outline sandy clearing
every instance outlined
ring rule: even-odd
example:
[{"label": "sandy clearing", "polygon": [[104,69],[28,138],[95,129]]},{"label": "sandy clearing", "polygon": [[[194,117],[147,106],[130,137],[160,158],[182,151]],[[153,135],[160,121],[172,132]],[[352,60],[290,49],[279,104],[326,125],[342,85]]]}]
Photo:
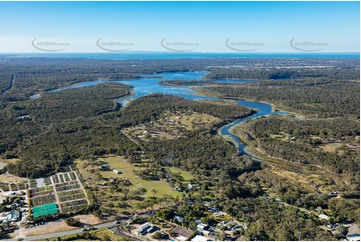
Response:
[{"label": "sandy clearing", "polygon": [[60,221],[50,222],[46,223],[46,224],[34,227],[28,229],[27,236],[31,236],[40,235],[51,233],[66,231],[75,229],[79,229],[76,227],[72,227],[67,225],[64,221],[65,220],[58,220]]},{"label": "sandy clearing", "polygon": [[103,221],[99,218],[92,214],[88,214],[90,215],[77,215],[73,218],[77,218],[81,220],[79,221],[84,224],[94,225],[102,223]]}]

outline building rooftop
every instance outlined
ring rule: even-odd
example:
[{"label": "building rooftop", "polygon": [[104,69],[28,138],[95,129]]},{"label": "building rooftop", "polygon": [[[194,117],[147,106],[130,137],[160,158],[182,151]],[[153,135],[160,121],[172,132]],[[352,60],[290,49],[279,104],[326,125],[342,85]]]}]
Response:
[{"label": "building rooftop", "polygon": [[187,228],[180,227],[176,227],[172,230],[171,231],[172,233],[177,235],[182,236],[186,238],[189,238],[194,232],[191,230],[185,229]]},{"label": "building rooftop", "polygon": [[197,235],[192,239],[190,240],[193,241],[200,242],[207,241],[211,241],[209,239],[203,236]]}]

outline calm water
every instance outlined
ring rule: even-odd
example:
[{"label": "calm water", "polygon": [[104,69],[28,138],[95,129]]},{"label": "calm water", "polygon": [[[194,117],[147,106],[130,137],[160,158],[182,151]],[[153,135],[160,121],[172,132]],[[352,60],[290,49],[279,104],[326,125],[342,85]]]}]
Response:
[{"label": "calm water", "polygon": [[235,121],[229,124],[224,126],[220,129],[220,133],[224,136],[227,136],[231,138],[234,142],[237,147],[242,154],[246,154],[250,156],[252,156],[246,152],[245,151],[245,146],[240,140],[237,136],[233,135],[230,131],[233,127],[237,125],[248,121],[254,119],[265,116],[277,114],[278,115],[283,115],[288,113],[286,112],[276,112],[272,111],[272,106],[269,104],[265,103],[248,101],[244,100],[236,100],[237,103],[243,106],[244,106],[257,110],[257,113],[256,113],[251,116],[241,119]]},{"label": "calm water", "polygon": [[[199,95],[198,93],[192,90],[192,86],[184,86],[180,87],[163,85],[159,84],[160,81],[165,80],[201,80],[207,72],[174,72],[170,73],[164,72],[166,73],[160,73],[149,75],[144,75],[144,78],[122,81],[114,81],[110,82],[98,81],[93,81],[85,82],[51,91],[52,92],[57,92],[69,89],[79,88],[96,85],[106,85],[110,83],[123,83],[132,86],[134,95],[129,97],[117,99],[117,101],[121,103],[125,106],[129,101],[154,93],[158,93],[177,96],[192,100],[222,100],[222,99],[215,97]],[[257,110],[255,114],[246,118],[240,119],[224,126],[220,130],[220,134],[230,138],[240,151],[240,153],[249,155],[244,151],[245,145],[241,143],[239,138],[231,133],[230,130],[234,126],[247,121],[264,116],[276,114],[288,114],[284,112],[273,112],[271,104],[241,100],[231,99],[242,105]],[[244,82],[249,82],[249,80],[233,80],[231,81]],[[217,80],[221,82],[225,80]]]}]

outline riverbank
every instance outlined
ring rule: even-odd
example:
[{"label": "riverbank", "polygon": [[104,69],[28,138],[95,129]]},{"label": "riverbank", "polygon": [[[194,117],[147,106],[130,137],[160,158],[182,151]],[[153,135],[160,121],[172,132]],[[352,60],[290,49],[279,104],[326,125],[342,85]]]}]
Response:
[{"label": "riverbank", "polygon": [[[161,84],[161,79],[157,78],[149,78],[143,79],[124,80],[116,82],[126,85],[131,88],[132,96],[123,96],[115,100],[125,106],[131,101],[138,98],[152,94],[157,93],[171,95],[180,97],[195,101],[206,100],[212,101],[216,100],[229,101],[233,101],[239,105],[247,108],[250,110],[248,113],[240,115],[221,123],[216,126],[216,129],[220,129],[220,133],[223,137],[228,135],[240,152],[244,154],[244,146],[236,136],[230,132],[231,128],[234,126],[252,119],[274,114],[287,114],[280,112],[276,112],[275,105],[264,102],[246,101],[248,100],[237,98],[220,98],[215,95],[212,96],[208,95],[199,95],[204,90],[190,86],[170,88]],[[203,72],[176,72],[172,73],[166,72],[162,77],[164,78],[180,80],[193,80],[202,78],[206,74]],[[64,88],[57,89],[50,92],[55,92],[72,89],[97,85],[101,83],[104,85],[114,86],[114,82],[92,81],[87,82],[83,82],[78,85],[74,85]],[[155,76],[160,76],[159,73]]]},{"label": "riverbank", "polygon": [[230,97],[226,97],[214,92],[204,90],[204,88],[200,87],[193,87],[192,90],[196,91],[200,95],[204,95],[208,96],[217,97],[221,99],[228,100],[245,100],[245,101],[261,103],[269,105],[272,107],[272,112],[286,112],[291,115],[293,115],[298,118],[301,119],[306,119],[306,116],[302,114],[296,112],[287,108],[280,104],[276,104],[272,103],[262,100],[257,100],[250,98]]}]

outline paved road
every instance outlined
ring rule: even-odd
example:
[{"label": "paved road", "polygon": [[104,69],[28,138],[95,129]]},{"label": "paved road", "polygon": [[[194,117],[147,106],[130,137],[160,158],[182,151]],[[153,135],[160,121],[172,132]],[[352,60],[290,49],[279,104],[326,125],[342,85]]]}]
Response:
[{"label": "paved road", "polygon": [[[35,236],[30,236],[23,239],[26,241],[38,241],[45,240],[49,238],[58,237],[64,236],[71,235],[79,233],[82,233],[81,229],[75,229],[77,230],[72,230],[61,232],[47,234]],[[93,226],[93,227],[97,229],[106,228],[114,226],[114,221],[110,222],[109,222]],[[16,239],[11,239],[14,240],[18,240]]]},{"label": "paved road", "polygon": [[[78,233],[82,233],[82,228],[78,229],[72,230],[67,231],[52,233],[41,235],[35,236],[31,236],[23,238],[26,241],[40,241],[45,240],[50,238],[59,237],[70,235],[73,235]],[[113,221],[109,222],[91,226],[97,229],[107,228],[115,226],[114,223],[116,221]],[[139,214],[136,216],[145,217],[150,216],[146,213],[142,213],[144,214]],[[129,222],[130,218],[122,219],[121,219],[118,221],[125,222]],[[20,238],[18,235],[17,237],[9,240],[10,241],[15,241],[19,239]]]}]

